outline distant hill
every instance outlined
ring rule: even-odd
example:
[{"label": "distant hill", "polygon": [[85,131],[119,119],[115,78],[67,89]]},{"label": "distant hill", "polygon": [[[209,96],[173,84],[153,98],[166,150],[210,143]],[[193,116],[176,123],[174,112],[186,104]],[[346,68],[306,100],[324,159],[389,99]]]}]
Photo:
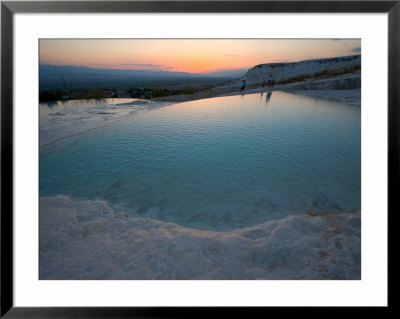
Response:
[{"label": "distant hill", "polygon": [[59,79],[61,73],[67,79],[82,79],[97,78],[106,77],[116,79],[137,77],[152,78],[160,78],[183,77],[194,74],[182,72],[154,71],[156,70],[128,70],[106,69],[101,69],[85,67],[69,66],[41,65],[39,67],[40,76],[40,80],[50,80]]},{"label": "distant hill", "polygon": [[249,70],[247,69],[239,69],[235,70],[226,70],[216,71],[208,73],[205,73],[204,76],[222,77],[227,78],[237,78],[242,76]]},{"label": "distant hill", "polygon": [[269,75],[272,74],[274,81],[282,84],[301,81],[302,79],[306,79],[320,77],[324,77],[349,73],[361,72],[361,55],[353,55],[347,56],[338,57],[307,60],[298,62],[280,63],[274,63],[262,64],[255,66],[247,71],[237,82],[240,83],[241,80],[246,79],[247,84],[261,83],[263,78],[268,79]]},{"label": "distant hill", "polygon": [[[39,65],[39,82],[41,90],[59,88],[65,89],[65,85],[69,88],[81,88],[101,86],[102,87],[120,87],[124,88],[138,86],[154,85],[154,83],[162,84],[169,83],[180,83],[187,82],[193,79],[197,80],[204,79],[231,79],[236,78],[245,73],[246,70],[235,70],[219,71],[206,74],[200,74],[181,72],[174,72],[154,70],[131,70],[103,69],[75,66]],[[63,77],[65,81],[64,85]]]}]

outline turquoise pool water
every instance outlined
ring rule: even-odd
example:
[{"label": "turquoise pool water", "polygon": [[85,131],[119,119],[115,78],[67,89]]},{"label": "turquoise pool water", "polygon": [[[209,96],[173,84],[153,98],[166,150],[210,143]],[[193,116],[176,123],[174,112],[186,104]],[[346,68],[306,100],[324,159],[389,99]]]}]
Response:
[{"label": "turquoise pool water", "polygon": [[40,196],[67,195],[74,199],[105,200],[116,209],[134,216],[149,217],[199,229],[227,230],[249,226],[290,215],[307,212],[327,213],[361,209],[361,111],[359,107],[281,92],[254,94],[213,98],[177,104],[133,116],[107,126],[45,146],[40,147]]}]

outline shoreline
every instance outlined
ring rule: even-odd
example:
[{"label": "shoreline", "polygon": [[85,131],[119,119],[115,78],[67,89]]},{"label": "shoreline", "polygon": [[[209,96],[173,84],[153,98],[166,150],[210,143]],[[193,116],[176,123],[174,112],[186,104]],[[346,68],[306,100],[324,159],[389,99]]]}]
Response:
[{"label": "shoreline", "polygon": [[227,96],[242,95],[257,93],[264,93],[278,91],[299,94],[322,99],[334,100],[339,102],[352,104],[361,106],[361,74],[350,74],[352,75],[338,76],[326,79],[314,80],[309,80],[282,85],[274,85],[271,87],[266,87],[262,88],[258,85],[251,84],[246,88],[244,93],[240,93],[240,87],[234,82],[214,87],[207,90],[201,91],[191,94],[172,95],[153,99],[150,101],[161,101],[178,103],[210,98]]}]

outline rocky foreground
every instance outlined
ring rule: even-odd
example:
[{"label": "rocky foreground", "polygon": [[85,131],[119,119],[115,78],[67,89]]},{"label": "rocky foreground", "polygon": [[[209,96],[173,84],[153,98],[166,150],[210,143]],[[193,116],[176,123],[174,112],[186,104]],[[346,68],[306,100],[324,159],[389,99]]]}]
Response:
[{"label": "rocky foreground", "polygon": [[360,280],[361,276],[361,215],[360,211],[321,215],[309,213],[296,215],[250,227],[224,232],[207,231],[187,228],[175,224],[147,218],[133,218],[122,212],[117,212],[104,201],[74,201],[65,196],[40,197],[40,279],[58,280],[63,279],[106,279],[113,280],[124,279],[159,279],[166,280],[185,279],[212,280],[253,279],[303,280],[315,279],[319,280],[330,279]]}]

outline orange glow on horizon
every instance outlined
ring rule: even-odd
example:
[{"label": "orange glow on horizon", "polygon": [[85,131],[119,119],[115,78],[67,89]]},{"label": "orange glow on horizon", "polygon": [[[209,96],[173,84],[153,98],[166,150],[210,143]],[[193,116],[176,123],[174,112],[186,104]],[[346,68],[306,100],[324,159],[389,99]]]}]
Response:
[{"label": "orange glow on horizon", "polygon": [[310,59],[359,54],[361,45],[360,39],[341,40],[337,39],[249,39],[140,39],[112,40],[90,39],[70,40],[66,39],[54,40],[41,39],[40,44],[40,64],[82,66],[94,68],[152,70],[197,73],[203,73],[222,70],[248,69],[258,64],[281,62],[293,62]]}]

